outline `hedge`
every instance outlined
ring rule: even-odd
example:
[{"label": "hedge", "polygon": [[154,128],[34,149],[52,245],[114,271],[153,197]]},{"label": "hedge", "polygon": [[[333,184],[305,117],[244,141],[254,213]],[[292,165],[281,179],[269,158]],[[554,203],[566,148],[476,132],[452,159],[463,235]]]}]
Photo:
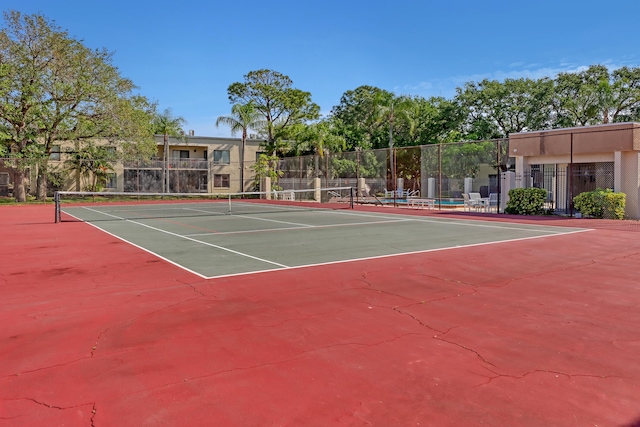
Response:
[{"label": "hedge", "polygon": [[545,189],[537,188],[517,188],[509,191],[509,200],[506,207],[505,212],[510,214],[529,215],[541,215],[545,213],[544,204],[547,197],[547,192]]},{"label": "hedge", "polygon": [[626,200],[626,193],[614,192],[612,189],[597,189],[590,192],[584,192],[573,198],[574,208],[584,216],[596,218],[623,219],[625,210]]}]

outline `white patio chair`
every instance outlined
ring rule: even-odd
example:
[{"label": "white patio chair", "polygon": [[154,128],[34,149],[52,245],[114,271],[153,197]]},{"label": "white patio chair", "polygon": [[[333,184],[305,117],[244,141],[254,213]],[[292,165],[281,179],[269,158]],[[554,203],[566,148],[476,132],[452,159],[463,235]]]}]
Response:
[{"label": "white patio chair", "polygon": [[482,209],[484,204],[482,202],[480,193],[463,193],[464,205],[464,210],[466,211],[468,207],[468,211],[475,210],[477,211]]}]

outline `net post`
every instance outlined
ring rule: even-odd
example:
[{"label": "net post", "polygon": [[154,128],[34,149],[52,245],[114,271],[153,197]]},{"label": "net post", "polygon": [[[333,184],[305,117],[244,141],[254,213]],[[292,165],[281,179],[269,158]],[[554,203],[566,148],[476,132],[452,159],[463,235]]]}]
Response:
[{"label": "net post", "polygon": [[60,196],[59,192],[56,191],[54,194],[54,199],[55,219],[55,223],[59,223],[61,219],[60,216]]},{"label": "net post", "polygon": [[354,209],[354,187],[350,187],[350,209]]},{"label": "net post", "polygon": [[230,215],[232,213],[231,208],[231,193],[229,193],[228,196],[228,214]]}]

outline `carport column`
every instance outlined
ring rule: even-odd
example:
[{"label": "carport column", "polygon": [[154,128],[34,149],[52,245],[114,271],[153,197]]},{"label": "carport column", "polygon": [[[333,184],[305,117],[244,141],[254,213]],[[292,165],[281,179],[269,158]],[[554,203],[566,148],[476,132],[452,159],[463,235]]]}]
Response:
[{"label": "carport column", "polygon": [[321,190],[320,192],[321,186],[321,178],[317,177],[313,179],[314,195],[314,201],[319,202],[321,202]]},{"label": "carport column", "polygon": [[427,181],[427,198],[434,199],[435,199],[435,189],[436,179],[434,178],[428,178]]},{"label": "carport column", "polygon": [[515,172],[511,171],[508,171],[501,174],[501,192],[500,197],[499,212],[504,212],[506,207],[509,200],[509,194],[508,194],[510,190],[516,188]]},{"label": "carport column", "polygon": [[260,191],[266,193],[262,196],[266,199],[269,200],[271,199],[271,178],[269,177],[265,177],[261,182],[261,186]]},{"label": "carport column", "polygon": [[626,193],[625,216],[629,218],[640,219],[640,153],[636,151],[621,152],[619,167],[617,153],[616,151],[614,169],[615,167],[614,183],[615,191]]},{"label": "carport column", "polygon": [[467,177],[468,178],[464,178],[464,193],[468,194],[469,193],[473,192],[472,186],[473,184],[473,178]]},{"label": "carport column", "polygon": [[623,171],[622,152],[618,151],[614,151],[614,191],[618,192],[622,191],[623,185],[623,177],[622,173]]},{"label": "carport column", "polygon": [[365,178],[358,178],[357,181],[357,196],[359,197],[363,197],[368,196],[368,194],[366,190],[366,182]]}]

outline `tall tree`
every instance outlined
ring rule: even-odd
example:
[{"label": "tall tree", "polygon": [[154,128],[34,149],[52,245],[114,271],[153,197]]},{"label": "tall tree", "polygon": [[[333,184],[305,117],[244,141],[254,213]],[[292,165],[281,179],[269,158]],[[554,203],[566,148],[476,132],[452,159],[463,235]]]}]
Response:
[{"label": "tall tree", "polygon": [[154,134],[163,136],[163,157],[164,161],[163,174],[163,192],[170,192],[169,183],[169,163],[170,159],[169,152],[169,138],[174,137],[180,139],[185,139],[185,134],[183,127],[186,123],[185,119],[180,116],[174,116],[171,109],[165,109],[162,113],[156,114],[152,122],[152,127]]},{"label": "tall tree", "polygon": [[571,73],[560,73],[555,80],[555,86],[554,107],[556,111],[556,120],[555,127],[565,127],[604,124],[614,122],[634,121],[640,118],[640,68],[622,67],[611,72],[603,65],[593,65],[584,70]]},{"label": "tall tree", "polygon": [[461,131],[465,116],[462,109],[455,101],[451,101],[441,97],[432,97],[428,99],[420,97],[414,97],[411,103],[398,118],[396,122],[397,136],[395,142],[395,146],[409,146],[433,144],[447,142],[461,141],[463,137]]},{"label": "tall tree", "polygon": [[342,96],[339,105],[332,108],[331,114],[336,123],[336,131],[345,138],[347,150],[379,148],[388,146],[388,133],[384,129],[384,122],[380,120],[379,105],[393,98],[393,94],[380,88],[365,85],[345,92]]},{"label": "tall tree", "polygon": [[253,102],[245,104],[236,104],[232,106],[231,115],[218,117],[216,121],[216,127],[222,124],[229,127],[232,136],[235,136],[239,131],[241,134],[240,167],[240,191],[245,192],[244,176],[245,160],[246,142],[249,128],[259,131],[265,128],[266,122],[257,110]]},{"label": "tall tree", "polygon": [[334,125],[332,120],[323,120],[303,127],[295,135],[296,148],[295,146],[296,155],[311,154],[315,154],[322,158],[328,152],[336,153],[345,150],[345,142],[344,138],[336,133],[334,129]]},{"label": "tall tree", "polygon": [[611,72],[609,82],[603,81],[600,82],[600,89],[604,96],[602,96],[603,123],[634,121],[640,119],[638,113],[640,110],[640,67],[631,68],[627,67],[622,67]]},{"label": "tall tree", "polygon": [[[140,121],[141,117],[150,117],[140,113],[140,99],[131,94],[135,87],[131,81],[120,76],[117,68],[111,64],[112,54],[103,49],[89,49],[40,14],[24,15],[16,11],[4,12],[6,26],[0,33],[0,133],[5,150],[13,160],[15,196],[17,201],[24,201],[26,197],[24,186],[24,172],[28,167],[39,166],[39,179],[45,180],[48,159],[54,145],[59,141],[78,141],[92,139],[106,139],[114,142],[135,139],[135,143],[148,146],[153,143],[148,122]],[[43,198],[45,185],[39,182],[42,193]]]},{"label": "tall tree", "polygon": [[244,82],[236,82],[230,85],[227,90],[229,99],[232,104],[245,104],[253,103],[266,122],[266,137],[265,148],[269,154],[275,154],[282,145],[280,143],[290,137],[291,127],[297,124],[318,119],[320,107],[312,102],[310,93],[292,87],[293,82],[289,77],[273,70],[263,69],[252,71],[244,76]]},{"label": "tall tree", "polygon": [[485,79],[479,83],[473,82],[466,83],[463,88],[458,88],[456,99],[468,113],[468,131],[477,139],[506,138],[511,133],[533,130],[543,129],[550,126],[551,108],[551,101],[553,93],[553,82],[547,78],[536,80],[525,78],[518,79],[507,79],[503,82]]},{"label": "tall tree", "polygon": [[560,73],[555,80],[555,87],[553,103],[556,114],[555,127],[567,127],[591,125],[601,123],[604,119],[601,115],[608,101],[604,93],[609,89],[609,73],[607,67],[600,65],[592,65],[588,69],[577,72]]}]

